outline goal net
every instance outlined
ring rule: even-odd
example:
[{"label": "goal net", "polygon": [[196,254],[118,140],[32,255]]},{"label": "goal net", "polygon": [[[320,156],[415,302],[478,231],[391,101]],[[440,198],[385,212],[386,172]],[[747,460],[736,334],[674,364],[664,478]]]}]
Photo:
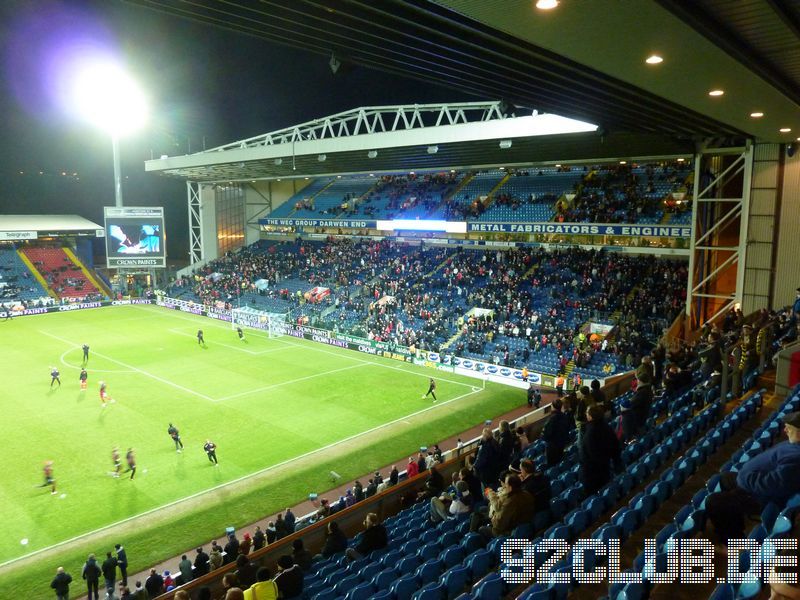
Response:
[{"label": "goal net", "polygon": [[267,332],[269,338],[279,337],[283,335],[283,326],[286,322],[288,313],[278,313],[262,311],[249,307],[232,309],[231,314],[231,325],[234,330],[240,327],[245,328],[255,329]]}]

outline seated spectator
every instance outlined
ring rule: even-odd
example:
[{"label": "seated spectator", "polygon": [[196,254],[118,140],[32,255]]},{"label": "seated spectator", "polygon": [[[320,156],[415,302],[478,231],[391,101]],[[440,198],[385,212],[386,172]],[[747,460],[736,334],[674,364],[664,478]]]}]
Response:
[{"label": "seated spectator", "polygon": [[303,591],[304,578],[303,573],[299,566],[295,564],[291,556],[287,555],[282,555],[278,560],[278,567],[279,571],[274,580],[278,590],[279,597],[283,599],[289,599],[298,597],[302,595]]},{"label": "seated spectator", "polygon": [[275,582],[271,580],[271,573],[267,567],[260,567],[256,574],[256,582],[244,592],[244,600],[276,600],[278,597],[278,588]]},{"label": "seated spectator", "polygon": [[227,590],[224,600],[245,600],[244,592],[240,588],[236,587],[232,587]]},{"label": "seated spectator", "polygon": [[251,562],[246,555],[240,554],[236,560],[237,567],[236,574],[239,584],[243,588],[248,588],[256,582],[257,565]]},{"label": "seated spectator", "polygon": [[304,572],[310,571],[313,561],[313,557],[309,551],[304,548],[304,544],[302,539],[295,539],[293,542],[293,552],[292,557],[295,564],[299,565]]},{"label": "seated spectator", "polygon": [[340,530],[338,525],[334,520],[328,523],[324,545],[320,553],[323,558],[329,558],[335,554],[344,551],[347,547],[347,538],[344,533]]},{"label": "seated spectator", "polygon": [[745,538],[744,524],[745,515],[758,513],[765,504],[772,502],[780,507],[784,506],[789,498],[800,492],[800,410],[785,415],[783,419],[788,440],[765,451],[746,462],[737,473],[730,472],[723,474],[720,483],[723,491],[709,495],[706,501],[706,513],[721,541],[726,543],[729,538]]},{"label": "seated spectator", "polygon": [[530,494],[522,489],[522,483],[518,475],[509,472],[502,480],[500,492],[487,491],[487,495],[492,505],[489,516],[490,524],[479,528],[479,532],[486,537],[509,536],[518,525],[532,521],[535,514],[535,500]]},{"label": "seated spectator", "polygon": [[164,592],[164,580],[161,575],[159,575],[155,569],[151,569],[150,574],[145,581],[145,588],[150,597],[154,598]]},{"label": "seated spectator", "polygon": [[368,513],[364,522],[365,529],[361,539],[355,548],[351,548],[347,549],[347,557],[351,560],[356,560],[368,556],[372,551],[384,548],[388,543],[387,532],[383,524],[380,523],[376,513]]},{"label": "seated spectator", "polygon": [[208,556],[208,563],[211,570],[218,569],[223,565],[222,549],[215,540],[212,544],[211,550]]},{"label": "seated spectator", "polygon": [[437,498],[431,498],[430,520],[434,523],[438,523],[447,519],[456,517],[467,514],[472,510],[473,502],[467,482],[458,479],[455,484],[455,492],[443,494]]}]

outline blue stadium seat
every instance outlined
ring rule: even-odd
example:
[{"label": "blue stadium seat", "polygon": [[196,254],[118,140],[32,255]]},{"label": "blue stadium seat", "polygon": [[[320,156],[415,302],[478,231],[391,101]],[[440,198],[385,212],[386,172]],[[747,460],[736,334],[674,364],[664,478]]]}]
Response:
[{"label": "blue stadium seat", "polygon": [[418,567],[416,571],[416,575],[419,579],[420,583],[424,585],[438,580],[444,568],[444,562],[440,559],[431,559]]},{"label": "blue stadium seat", "polygon": [[349,591],[344,600],[366,600],[372,597],[376,593],[377,589],[373,584],[368,582],[366,583],[361,583]]},{"label": "blue stadium seat", "polygon": [[499,573],[495,572],[487,575],[473,585],[471,596],[477,600],[495,600],[502,597],[505,591],[505,585],[503,580]]},{"label": "blue stadium seat", "polygon": [[446,585],[448,599],[454,598],[463,591],[469,581],[470,573],[469,569],[467,567],[458,565],[451,568],[443,574],[440,581]]},{"label": "blue stadium seat", "polygon": [[522,592],[517,598],[517,600],[555,600],[555,590],[550,584],[534,584]]},{"label": "blue stadium seat", "polygon": [[388,589],[390,585],[397,577],[397,573],[394,567],[392,567],[384,570],[379,573],[373,578],[372,583],[375,587],[381,590]]},{"label": "blue stadium seat", "polygon": [[448,569],[462,562],[465,556],[464,550],[460,547],[450,547],[445,549],[442,555],[442,560],[445,568]]},{"label": "blue stadium seat", "polygon": [[465,553],[470,554],[479,549],[483,548],[485,544],[483,537],[479,534],[474,532],[470,532],[465,536],[460,545],[464,549]]},{"label": "blue stadium seat", "polygon": [[416,570],[420,563],[420,561],[416,554],[407,556],[400,560],[396,567],[396,570],[399,575],[404,575],[412,572]]},{"label": "blue stadium seat", "polygon": [[412,596],[419,588],[419,582],[417,577],[413,574],[406,574],[394,581],[390,588],[391,591],[396,600],[410,600]]},{"label": "blue stadium seat", "polygon": [[465,566],[469,568],[473,582],[484,576],[492,567],[494,562],[492,553],[487,550],[477,550],[466,558],[465,562]]},{"label": "blue stadium seat", "polygon": [[344,578],[337,583],[335,585],[333,589],[337,596],[343,596],[361,582],[360,576],[356,574]]},{"label": "blue stadium seat", "polygon": [[422,547],[417,551],[417,555],[420,559],[423,562],[436,557],[441,554],[441,546],[436,542],[432,542],[427,544]]},{"label": "blue stadium seat", "polygon": [[434,583],[430,583],[417,592],[412,596],[412,600],[442,600],[446,598],[447,590],[446,585],[436,582]]}]

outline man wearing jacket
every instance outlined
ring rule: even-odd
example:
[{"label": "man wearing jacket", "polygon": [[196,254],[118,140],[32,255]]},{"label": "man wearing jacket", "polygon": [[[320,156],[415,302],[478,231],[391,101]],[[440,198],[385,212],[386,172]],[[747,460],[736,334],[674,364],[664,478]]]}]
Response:
[{"label": "man wearing jacket", "polygon": [[111,552],[107,552],[107,557],[103,563],[101,569],[103,574],[105,586],[108,598],[113,597],[116,577],[117,565],[117,559],[113,556]]},{"label": "man wearing jacket", "polygon": [[55,591],[57,600],[68,600],[69,594],[69,585],[72,581],[72,577],[67,573],[65,571],[63,567],[58,567],[56,575],[49,586]]},{"label": "man wearing jacket", "polygon": [[376,513],[368,513],[364,521],[365,529],[361,539],[354,549],[350,547],[347,551],[347,557],[351,560],[356,560],[367,556],[373,551],[385,548],[388,543],[387,532],[385,528],[379,521]]},{"label": "man wearing jacket", "polygon": [[546,443],[546,451],[547,465],[552,466],[556,465],[561,461],[564,451],[570,440],[570,432],[573,426],[571,418],[562,411],[562,402],[559,398],[551,403],[552,413],[542,432],[541,437]]},{"label": "man wearing jacket", "polygon": [[99,600],[98,584],[101,571],[100,567],[97,564],[94,554],[90,554],[82,570],[82,578],[87,582],[88,598],[90,600]]}]

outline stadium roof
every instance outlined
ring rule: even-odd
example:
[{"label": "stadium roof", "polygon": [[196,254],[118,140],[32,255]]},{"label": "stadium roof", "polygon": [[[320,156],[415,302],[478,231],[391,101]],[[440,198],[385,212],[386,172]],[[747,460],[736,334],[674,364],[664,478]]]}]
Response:
[{"label": "stadium roof", "polygon": [[202,182],[239,181],[339,174],[506,166],[592,160],[640,159],[647,156],[687,156],[695,150],[691,142],[661,135],[606,134],[593,125],[553,115],[516,112],[519,116],[508,116],[512,108],[500,101],[359,108],[190,155],[156,159],[145,162],[145,170]]},{"label": "stadium roof", "polygon": [[[93,233],[104,230],[102,226],[77,215],[0,215],[0,234],[6,234],[36,232],[40,238],[72,233]],[[18,236],[8,235],[4,237],[0,236],[0,239],[36,239],[32,236]]]},{"label": "stadium roof", "polygon": [[[800,6],[796,0],[641,0],[610,3],[606,0],[563,0],[554,11],[538,11],[533,0],[332,0],[231,0],[221,3],[214,0],[128,0],[139,5],[318,53],[328,58],[433,82],[486,98],[504,98],[511,103],[598,124],[608,132],[658,133],[693,138],[721,137],[738,139],[748,136],[763,140],[789,142],[800,133]],[[646,65],[644,59],[654,53],[664,57],[660,65]],[[711,98],[708,91],[721,88],[726,94]],[[764,112],[764,117],[751,118],[753,112]]]}]

